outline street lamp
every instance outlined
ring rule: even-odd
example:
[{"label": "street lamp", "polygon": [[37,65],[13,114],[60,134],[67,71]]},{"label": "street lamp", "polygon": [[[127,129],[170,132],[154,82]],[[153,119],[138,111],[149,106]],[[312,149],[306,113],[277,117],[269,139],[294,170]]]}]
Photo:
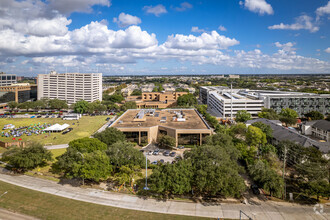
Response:
[{"label": "street lamp", "polygon": [[[81,155],[83,163],[84,165],[84,155],[80,152],[76,152],[80,155]],[[84,177],[82,177],[83,184],[84,186]]]},{"label": "street lamp", "polygon": [[145,179],[146,183],[145,181],[145,187],[142,189],[146,190],[150,190],[149,189],[147,186],[147,170],[148,168],[147,163],[148,165],[147,156],[147,152],[145,156],[146,158],[146,181]]}]

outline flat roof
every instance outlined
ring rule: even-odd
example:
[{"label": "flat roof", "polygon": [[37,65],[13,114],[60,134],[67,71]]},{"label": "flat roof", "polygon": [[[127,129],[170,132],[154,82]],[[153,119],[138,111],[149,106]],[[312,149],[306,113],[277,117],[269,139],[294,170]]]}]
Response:
[{"label": "flat roof", "polygon": [[[155,110],[154,116],[148,115],[150,114],[145,114],[144,121],[134,121],[134,119],[140,111],[140,109],[132,109],[126,111],[123,115],[114,122],[111,126],[112,127],[120,128],[145,127],[161,126],[168,127],[176,129],[209,129],[208,127],[200,117],[196,110],[192,109],[173,109]],[[176,117],[176,112],[181,112],[181,110],[184,115],[185,121],[174,121],[172,117]],[[166,122],[160,122],[162,119],[163,121],[166,116]]]}]

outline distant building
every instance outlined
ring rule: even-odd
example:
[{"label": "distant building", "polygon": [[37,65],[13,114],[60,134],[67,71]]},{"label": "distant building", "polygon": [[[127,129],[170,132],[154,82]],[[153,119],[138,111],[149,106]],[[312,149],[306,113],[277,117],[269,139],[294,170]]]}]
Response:
[{"label": "distant building", "polygon": [[123,96],[127,97],[125,96],[130,96],[132,92],[136,89],[138,89],[138,86],[134,84],[130,85],[129,85],[125,88],[121,89],[121,91],[123,95]]},{"label": "distant building", "polygon": [[313,121],[308,121],[301,123],[301,130],[302,134],[308,135],[330,142],[330,122],[326,120],[315,120]]},{"label": "distant building", "polygon": [[28,83],[22,83],[18,84],[14,84],[7,86],[0,86],[0,102],[1,104],[11,102],[9,101],[14,101],[20,103],[27,101],[34,100],[38,99],[37,98],[37,86],[35,85],[31,85]]},{"label": "distant building", "polygon": [[312,93],[290,92],[276,91],[260,90],[238,89],[229,89],[228,87],[216,86],[205,86],[200,88],[200,100],[203,104],[207,104],[210,111],[217,116],[222,117],[235,117],[237,110],[245,110],[249,112],[254,116],[259,112],[260,112],[262,107],[274,109],[278,114],[284,108],[289,108],[295,110],[300,117],[311,111],[318,111],[325,115],[329,114],[330,104],[330,94],[316,94]]},{"label": "distant building", "polygon": [[102,73],[60,73],[52,72],[49,74],[38,74],[38,99],[44,98],[66,100],[68,104],[72,104],[80,100],[84,100],[90,102],[98,100],[102,101]]},{"label": "distant building", "polygon": [[176,104],[178,98],[183,95],[188,94],[188,92],[143,92],[141,96],[130,96],[126,98],[126,101],[135,101],[139,109],[146,108],[166,108],[171,107],[175,104]]},{"label": "distant building", "polygon": [[126,136],[127,140],[139,144],[146,144],[156,142],[159,135],[168,135],[176,139],[176,146],[181,145],[201,145],[205,142],[205,138],[213,133],[213,131],[198,112],[194,109],[165,109],[167,110],[143,109],[141,110],[135,109],[128,110],[115,121],[111,125],[110,127],[114,127],[122,131]]},{"label": "distant building", "polygon": [[239,79],[241,77],[238,75],[230,75],[227,77],[234,79]]},{"label": "distant building", "polygon": [[16,84],[17,82],[17,76],[14,74],[7,74],[3,72],[0,72],[0,86],[9,86],[13,84]]}]

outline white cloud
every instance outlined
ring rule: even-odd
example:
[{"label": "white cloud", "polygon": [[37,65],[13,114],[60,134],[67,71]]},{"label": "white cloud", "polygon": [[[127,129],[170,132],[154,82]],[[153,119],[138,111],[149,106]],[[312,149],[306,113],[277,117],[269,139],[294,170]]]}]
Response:
[{"label": "white cloud", "polygon": [[316,12],[317,16],[317,19],[321,16],[328,14],[330,14],[330,1],[328,1],[327,5],[326,5],[322,7],[317,8]]},{"label": "white cloud", "polygon": [[311,32],[316,32],[319,30],[319,26],[314,22],[312,17],[306,15],[302,15],[295,19],[296,20],[295,23],[291,24],[284,24],[282,23],[267,27],[269,28],[267,29],[276,30],[274,29],[287,30],[300,30],[305,29],[303,30],[308,30]]},{"label": "white cloud", "polygon": [[189,3],[188,2],[184,2],[180,4],[180,7],[177,7],[173,8],[177,11],[181,11],[179,12],[184,11],[185,11],[194,7]]},{"label": "white cloud", "polygon": [[221,31],[227,31],[227,29],[223,26],[221,25],[217,28]]},{"label": "white cloud", "polygon": [[167,11],[165,7],[161,4],[154,6],[144,6],[143,9],[144,11],[145,9],[146,13],[151,14],[153,14],[158,17],[162,14],[168,13],[167,12]]},{"label": "white cloud", "polygon": [[60,0],[49,0],[49,7],[54,10],[56,10],[61,13],[64,14],[69,14],[73,12],[86,12],[88,13],[93,11],[92,6],[94,5],[98,5],[110,7],[111,5],[110,1],[108,0]]},{"label": "white cloud", "polygon": [[167,40],[164,44],[166,47],[171,48],[194,50],[205,49],[225,49],[231,46],[233,46],[239,44],[239,43],[240,42],[235,39],[231,39],[219,34],[215,31],[212,31],[211,34],[205,33],[204,33],[197,37],[193,35],[187,35],[189,36],[178,34],[169,36]]},{"label": "white cloud", "polygon": [[191,28],[191,32],[196,32],[198,33],[203,32],[207,32],[203,29],[199,29],[199,27],[195,26],[194,26]]},{"label": "white cloud", "polygon": [[240,1],[239,3],[240,5],[244,5],[245,8],[253,12],[257,13],[261,15],[268,14],[270,15],[274,13],[272,6],[264,0],[245,0],[244,2]]},{"label": "white cloud", "polygon": [[330,53],[330,47],[329,47],[323,51],[327,52],[325,53]]},{"label": "white cloud", "polygon": [[117,23],[119,27],[125,27],[131,25],[136,25],[141,23],[141,19],[139,18],[138,17],[123,13],[119,13],[121,14],[117,17],[119,18],[113,18],[113,22]]}]

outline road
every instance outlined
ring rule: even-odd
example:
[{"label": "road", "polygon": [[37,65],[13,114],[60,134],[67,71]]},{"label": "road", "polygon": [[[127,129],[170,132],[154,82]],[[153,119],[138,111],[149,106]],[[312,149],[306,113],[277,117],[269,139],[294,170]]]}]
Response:
[{"label": "road", "polygon": [[112,192],[104,191],[96,189],[84,189],[77,187],[73,187],[69,185],[62,185],[51,181],[23,175],[8,175],[1,173],[0,176],[0,180],[12,184],[34,190],[68,198],[81,201],[110,206],[135,210],[171,214],[176,214],[194,216],[201,216],[215,218],[239,218],[239,210],[243,211],[255,220],[288,220],[292,219],[307,220],[322,220],[330,218],[328,211],[329,207],[324,207],[323,213],[318,214],[313,210],[313,206],[304,206],[295,204],[268,202],[264,202],[260,205],[250,205],[225,203],[217,204],[206,204],[190,202],[172,201],[160,201],[152,199],[145,199],[134,196]]}]

